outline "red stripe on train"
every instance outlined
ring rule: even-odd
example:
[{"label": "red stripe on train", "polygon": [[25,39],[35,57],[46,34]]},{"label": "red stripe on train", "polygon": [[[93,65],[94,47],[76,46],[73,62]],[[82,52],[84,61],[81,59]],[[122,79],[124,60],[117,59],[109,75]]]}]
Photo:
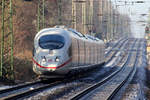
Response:
[{"label": "red stripe on train", "polygon": [[38,66],[42,68],[49,69],[57,69],[62,67],[69,63],[72,59],[73,58],[71,58],[63,64],[59,66],[55,67],[48,67],[42,66],[39,64],[32,58],[33,62]]}]

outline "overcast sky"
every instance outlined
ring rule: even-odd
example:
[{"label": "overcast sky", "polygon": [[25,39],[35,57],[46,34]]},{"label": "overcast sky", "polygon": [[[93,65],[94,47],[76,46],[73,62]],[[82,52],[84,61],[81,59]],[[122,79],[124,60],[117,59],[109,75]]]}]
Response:
[{"label": "overcast sky", "polygon": [[[131,20],[132,32],[133,36],[137,38],[143,38],[144,36],[145,26],[142,26],[146,23],[140,22],[138,21],[147,21],[147,19],[148,15],[144,16],[140,15],[143,14],[148,14],[148,12],[150,8],[150,0],[116,0],[117,2],[115,3],[115,0],[114,0],[110,0],[114,2],[113,3],[119,5],[123,5],[118,7],[118,8],[121,14],[122,13],[126,13],[130,16]],[[136,1],[145,1],[145,3],[135,3],[133,4],[131,3]],[[125,2],[123,1],[127,1],[127,5],[125,7]],[[120,1],[122,2],[119,2]]]}]

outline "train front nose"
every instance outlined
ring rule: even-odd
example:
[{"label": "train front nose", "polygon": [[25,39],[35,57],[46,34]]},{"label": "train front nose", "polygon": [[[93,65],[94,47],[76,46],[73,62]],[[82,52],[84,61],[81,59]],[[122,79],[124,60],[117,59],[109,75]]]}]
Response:
[{"label": "train front nose", "polygon": [[62,64],[63,60],[62,57],[63,59],[63,55],[60,55],[60,53],[58,53],[58,51],[53,54],[54,55],[49,54],[43,57],[45,58],[42,58],[41,63],[41,66],[42,64],[41,68],[45,68],[45,69],[54,71],[55,70],[59,67],[58,66]]},{"label": "train front nose", "polygon": [[61,75],[65,75],[68,71],[67,67],[69,66],[70,63],[71,65],[70,61],[71,63],[71,58],[69,59],[64,59],[64,57],[58,56],[60,57],[56,56],[54,57],[49,57],[47,58],[46,56],[46,60],[41,60],[41,62],[38,62],[41,64],[34,64],[35,66],[34,65],[34,70],[37,74],[49,76],[54,75],[59,75],[57,76]]},{"label": "train front nose", "polygon": [[[37,70],[35,72],[39,74],[47,74],[51,72],[55,73],[58,72],[59,69],[62,65],[63,67],[63,61],[64,63],[63,56],[61,53],[57,53],[60,51],[58,49],[57,52],[52,51],[55,53],[51,54],[44,55],[40,54],[42,55],[38,61],[36,61],[38,62],[34,61],[34,70]],[[43,53],[42,50],[41,53]]]},{"label": "train front nose", "polygon": [[47,34],[49,35],[44,35],[39,38],[38,43],[39,47],[36,53],[37,55],[37,57],[35,57],[37,62],[35,62],[37,66],[37,70],[40,70],[42,72],[50,71],[54,71],[58,69],[63,63],[63,60],[65,59],[63,59],[65,55],[63,52],[63,51],[65,44],[65,38],[59,34]]}]

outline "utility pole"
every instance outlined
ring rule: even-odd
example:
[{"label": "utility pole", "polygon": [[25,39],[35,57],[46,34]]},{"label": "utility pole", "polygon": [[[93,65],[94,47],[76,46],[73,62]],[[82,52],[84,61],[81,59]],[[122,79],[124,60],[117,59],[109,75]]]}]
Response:
[{"label": "utility pole", "polygon": [[90,16],[89,14],[90,18],[88,19],[90,19],[89,23],[90,21],[89,25],[90,24],[89,28],[90,32],[90,36],[91,34],[93,30],[92,31],[93,25],[93,1],[91,0],[90,3]]},{"label": "utility pole", "polygon": [[5,2],[6,1],[2,0],[2,16],[1,17],[2,21],[1,30],[2,28],[1,33],[1,57],[0,70],[0,77],[3,77],[3,69],[4,55],[4,31],[5,33],[4,28],[4,24],[5,26],[4,19],[5,14],[4,10],[5,6]]},{"label": "utility pole", "polygon": [[109,40],[109,34],[110,36],[109,29],[109,3],[110,2],[106,1],[106,9],[107,13],[106,14],[106,22],[107,26],[106,24],[107,28],[106,31],[107,29],[106,36],[107,43]]},{"label": "utility pole", "polygon": [[112,38],[112,10],[111,6],[112,8],[111,1],[112,0],[108,0],[108,6],[107,4],[108,8],[108,40],[109,42]]},{"label": "utility pole", "polygon": [[116,31],[116,38],[119,38],[119,25],[120,19],[120,15],[118,11],[117,8],[118,10],[118,5],[116,5],[116,10],[117,10],[116,17],[117,21],[116,19],[116,29],[115,27]]},{"label": "utility pole", "polygon": [[101,23],[102,21],[101,25],[102,23],[102,33],[104,41],[106,38],[106,34],[104,30],[105,29],[104,26],[104,0],[101,0],[102,5],[101,3],[102,6],[101,9],[102,9],[101,13],[102,11],[102,16],[101,19],[102,17]]},{"label": "utility pole", "polygon": [[99,17],[100,23],[99,22],[100,28],[99,33],[101,37],[99,38],[103,39],[103,35],[102,37],[103,33],[103,0],[100,0],[99,3],[99,14],[96,15]]},{"label": "utility pole", "polygon": [[38,8],[37,21],[37,32],[41,30],[39,29],[43,29],[45,26],[45,0],[39,0],[38,3]]},{"label": "utility pole", "polygon": [[[83,30],[83,32],[85,32],[85,23],[86,23],[86,0],[72,0],[72,20],[73,20],[73,27],[74,27],[74,29],[76,29],[77,30],[77,22],[78,21],[77,18],[79,13],[81,14],[81,20],[80,19],[82,25],[83,25],[83,28],[80,31],[82,31]],[[81,7],[81,11],[79,11],[80,9],[79,9]],[[77,13],[77,9],[79,12]],[[79,8],[77,7],[78,4]],[[81,4],[81,6],[79,4]],[[81,13],[80,12],[81,12]],[[81,28],[81,27],[80,28]]]},{"label": "utility pole", "polygon": [[113,25],[112,27],[113,21],[112,23],[113,19],[112,21],[113,17],[113,12],[112,8],[113,10],[111,0],[109,0],[110,4],[109,6],[110,12],[110,38],[113,39]]},{"label": "utility pole", "polygon": [[109,0],[107,2],[107,11],[108,9],[107,14],[107,18],[108,22],[107,23],[107,27],[108,39],[106,40],[110,41],[112,33],[111,35],[111,1]]},{"label": "utility pole", "polygon": [[59,25],[60,25],[64,24],[62,22],[62,0],[57,0],[58,8],[58,21]]},{"label": "utility pole", "polygon": [[0,68],[0,77],[5,79],[14,80],[14,66],[13,61],[14,63],[13,54],[13,45],[14,41],[13,32],[13,7],[12,0],[2,0],[2,4],[1,7],[2,11],[1,18],[2,23],[1,26],[1,41],[0,39],[1,45],[1,52],[0,57],[1,55]]},{"label": "utility pole", "polygon": [[75,30],[76,28],[76,19],[77,21],[76,16],[76,2],[75,4],[74,0],[72,0],[72,26]]},{"label": "utility pole", "polygon": [[118,16],[117,9],[118,11],[117,6],[117,1],[115,0],[115,6],[113,7],[115,7],[114,11],[115,9],[114,14],[114,38],[116,38],[117,34],[117,20]]},{"label": "utility pole", "polygon": [[10,60],[11,74],[10,78],[13,79],[14,79],[14,58],[12,57],[14,57],[13,53],[14,45],[14,40],[13,27],[13,11],[12,0],[10,0],[10,30],[11,34],[10,39],[11,53],[10,56],[11,54],[10,58],[11,56]]},{"label": "utility pole", "polygon": [[102,6],[101,9],[102,9],[101,13],[102,11],[102,24],[101,22],[102,26],[102,32],[104,41],[106,42],[108,38],[108,33],[107,35],[108,31],[108,10],[107,1],[105,0],[101,0],[102,5],[101,3]]},{"label": "utility pole", "polygon": [[116,17],[115,13],[115,9],[113,5],[112,12],[112,26],[113,24],[112,29],[112,34],[114,40],[115,30],[115,15]]},{"label": "utility pole", "polygon": [[86,32],[86,0],[85,3],[82,3],[82,19],[83,31],[84,35]]}]

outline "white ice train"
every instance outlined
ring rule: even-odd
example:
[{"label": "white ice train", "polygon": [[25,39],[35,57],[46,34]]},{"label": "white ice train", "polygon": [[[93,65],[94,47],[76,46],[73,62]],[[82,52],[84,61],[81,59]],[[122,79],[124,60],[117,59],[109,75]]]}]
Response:
[{"label": "white ice train", "polygon": [[80,33],[75,30],[69,28],[55,27],[53,28],[48,28],[44,29],[37,33],[34,39],[34,44],[33,59],[33,71],[37,74],[41,76],[48,77],[63,77],[72,71],[77,71],[82,69],[86,69],[95,65],[99,64],[103,64],[105,60],[104,56],[105,52],[105,45],[103,41],[98,39],[91,36],[86,36]]}]

